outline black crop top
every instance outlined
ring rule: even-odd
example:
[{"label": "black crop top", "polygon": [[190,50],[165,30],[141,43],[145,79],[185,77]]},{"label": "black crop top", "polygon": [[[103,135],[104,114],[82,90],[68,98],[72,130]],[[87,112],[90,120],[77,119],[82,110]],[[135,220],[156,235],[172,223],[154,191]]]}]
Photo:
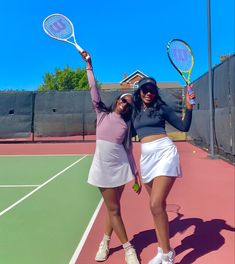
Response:
[{"label": "black crop top", "polygon": [[140,140],[145,137],[147,136],[166,133],[165,127],[165,123],[166,121],[177,129],[181,131],[186,132],[189,130],[191,124],[192,114],[192,110],[189,110],[186,108],[184,119],[181,119],[181,117],[177,116],[174,110],[170,107],[166,105],[161,105],[159,110],[151,116],[150,115],[150,111],[154,109],[152,108],[146,108],[146,110],[142,109],[140,113],[138,113],[134,120],[133,124],[137,134]]}]

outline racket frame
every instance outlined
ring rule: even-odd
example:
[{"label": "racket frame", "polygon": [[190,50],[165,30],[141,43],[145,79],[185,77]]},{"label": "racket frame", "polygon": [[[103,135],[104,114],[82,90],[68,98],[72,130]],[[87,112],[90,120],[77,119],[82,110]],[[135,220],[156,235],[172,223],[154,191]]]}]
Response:
[{"label": "racket frame", "polygon": [[[79,45],[77,43],[75,35],[74,28],[73,24],[70,19],[65,16],[65,15],[57,13],[55,13],[46,17],[43,22],[43,28],[46,34],[52,38],[71,44],[76,47],[76,49],[81,53],[85,50]],[[48,19],[49,19],[54,16],[59,16],[66,20],[70,25],[72,30],[71,29],[72,33],[69,37],[65,38],[61,38],[51,35],[47,30],[45,26],[46,23]],[[90,57],[91,56],[87,55],[86,59],[89,59]],[[73,38],[74,42],[69,40],[69,39]]]},{"label": "racket frame", "polygon": [[[189,94],[193,93],[193,90],[190,84],[190,79],[192,71],[194,64],[194,56],[191,48],[184,40],[180,39],[171,39],[167,44],[167,54],[170,61],[174,68],[178,71],[185,82],[187,86],[186,85]],[[176,66],[171,57],[169,53],[169,50],[172,42],[175,42],[173,41],[177,41],[181,42],[186,46],[190,53],[192,58],[192,63],[190,69],[187,71],[181,70]],[[190,99],[190,103],[193,105],[195,104],[195,100],[194,99]],[[188,74],[187,79],[184,74]]]}]

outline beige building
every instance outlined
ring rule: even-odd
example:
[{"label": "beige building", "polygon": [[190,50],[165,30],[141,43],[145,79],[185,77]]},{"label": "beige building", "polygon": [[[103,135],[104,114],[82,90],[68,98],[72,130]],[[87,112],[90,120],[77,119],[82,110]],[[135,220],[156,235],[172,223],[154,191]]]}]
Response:
[{"label": "beige building", "polygon": [[[140,79],[144,77],[148,77],[147,75],[143,73],[139,70],[137,70],[131,74],[127,76],[127,74],[125,73],[122,80],[118,83],[102,83],[101,85],[101,89],[106,90],[128,90],[133,89],[133,90],[137,88],[137,85],[136,85]],[[161,88],[182,88],[178,82],[158,82],[158,87]]]}]

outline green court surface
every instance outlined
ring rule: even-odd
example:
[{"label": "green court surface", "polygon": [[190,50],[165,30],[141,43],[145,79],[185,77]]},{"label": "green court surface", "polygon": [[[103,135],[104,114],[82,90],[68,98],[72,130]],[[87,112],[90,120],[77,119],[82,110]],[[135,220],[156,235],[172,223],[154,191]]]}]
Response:
[{"label": "green court surface", "polygon": [[73,155],[75,156],[0,156],[0,263],[7,264],[64,264],[69,263],[74,253],[101,198],[100,193],[86,182],[89,168],[92,160],[92,156]]}]

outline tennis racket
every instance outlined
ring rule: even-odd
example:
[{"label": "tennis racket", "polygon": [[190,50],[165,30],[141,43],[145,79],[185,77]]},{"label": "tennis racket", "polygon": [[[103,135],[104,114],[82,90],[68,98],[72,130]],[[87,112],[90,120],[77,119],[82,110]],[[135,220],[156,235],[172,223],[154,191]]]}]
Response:
[{"label": "tennis racket", "polygon": [[[65,16],[61,14],[52,14],[50,15],[44,19],[43,24],[43,28],[46,34],[55,39],[66,42],[75,46],[81,54],[84,50],[77,44],[74,31],[74,27],[71,21]],[[89,55],[87,55],[86,59],[89,59]]]},{"label": "tennis racket", "polygon": [[[179,39],[173,39],[167,43],[167,54],[170,61],[174,68],[179,72],[186,84],[187,89],[189,95],[193,93],[192,85],[190,84],[190,80],[191,74],[194,64],[194,57],[192,51],[192,50],[188,44],[184,41]],[[195,104],[195,100],[194,99],[190,99],[190,104],[194,105]]]}]

